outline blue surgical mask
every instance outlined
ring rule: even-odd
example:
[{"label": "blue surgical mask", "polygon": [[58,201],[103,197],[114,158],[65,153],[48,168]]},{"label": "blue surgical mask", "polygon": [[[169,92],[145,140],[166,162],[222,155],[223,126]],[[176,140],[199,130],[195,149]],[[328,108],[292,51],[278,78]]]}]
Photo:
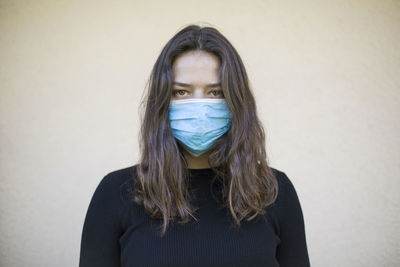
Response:
[{"label": "blue surgical mask", "polygon": [[232,116],[231,110],[227,104],[225,99],[209,98],[188,98],[190,99],[171,100],[169,108],[169,116],[170,124],[174,136],[191,155],[197,157],[213,147],[218,138],[228,131],[230,127]]}]

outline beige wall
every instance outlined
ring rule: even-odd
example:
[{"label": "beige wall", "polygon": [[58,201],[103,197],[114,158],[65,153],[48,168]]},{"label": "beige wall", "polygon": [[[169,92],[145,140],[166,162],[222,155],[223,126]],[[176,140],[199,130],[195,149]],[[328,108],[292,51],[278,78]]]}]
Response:
[{"label": "beige wall", "polygon": [[386,0],[354,1],[207,1],[4,1],[0,2],[0,176],[0,234],[0,266],[77,266],[83,221],[91,197],[101,178],[111,171],[132,165],[138,159],[138,103],[152,66],[165,43],[181,28],[190,23],[208,23],[221,31],[236,47],[247,68],[258,105],[258,110],[267,132],[267,147],[272,166],[286,172],[296,187],[303,209],[311,266],[335,267],[358,266],[394,266],[400,262],[400,196],[399,191],[400,155],[400,2]]}]

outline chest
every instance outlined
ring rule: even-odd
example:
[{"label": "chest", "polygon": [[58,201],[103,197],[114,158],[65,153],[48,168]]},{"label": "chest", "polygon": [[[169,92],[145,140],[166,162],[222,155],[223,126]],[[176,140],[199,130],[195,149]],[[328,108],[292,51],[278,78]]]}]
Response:
[{"label": "chest", "polygon": [[185,224],[174,223],[169,226],[166,234],[162,237],[157,234],[162,221],[154,220],[132,221],[126,228],[120,239],[121,255],[121,262],[123,267],[144,266],[242,266],[279,266],[276,260],[276,251],[280,241],[272,226],[264,217],[260,217],[256,220],[248,221],[242,220],[240,229],[233,227],[232,223],[228,218],[225,211],[220,210],[210,205],[204,205],[196,215],[197,221],[193,220]]}]

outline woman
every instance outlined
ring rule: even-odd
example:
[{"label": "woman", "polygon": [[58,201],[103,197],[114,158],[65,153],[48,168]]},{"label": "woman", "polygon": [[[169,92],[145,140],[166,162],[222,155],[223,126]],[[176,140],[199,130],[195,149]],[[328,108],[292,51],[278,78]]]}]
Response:
[{"label": "woman", "polygon": [[141,156],[139,164],[111,172],[104,177],[94,193],[87,212],[82,233],[80,257],[80,267],[153,266],[274,266],[296,267],[310,266],[308,255],[302,210],[294,187],[285,173],[269,166],[267,161],[264,131],[256,113],[256,105],[241,58],[227,39],[215,28],[190,25],[181,30],[166,44],[156,62],[152,71],[145,100],[145,114],[142,118],[140,148]]}]

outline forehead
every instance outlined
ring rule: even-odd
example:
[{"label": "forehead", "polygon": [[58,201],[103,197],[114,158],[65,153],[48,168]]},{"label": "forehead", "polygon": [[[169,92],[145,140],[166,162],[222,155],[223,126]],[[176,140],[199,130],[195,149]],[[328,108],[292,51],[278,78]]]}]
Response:
[{"label": "forehead", "polygon": [[203,51],[189,51],[184,53],[177,57],[173,64],[172,68],[175,75],[180,75],[185,74],[183,75],[193,74],[193,72],[212,73],[218,72],[220,64],[218,57],[211,53]]}]

